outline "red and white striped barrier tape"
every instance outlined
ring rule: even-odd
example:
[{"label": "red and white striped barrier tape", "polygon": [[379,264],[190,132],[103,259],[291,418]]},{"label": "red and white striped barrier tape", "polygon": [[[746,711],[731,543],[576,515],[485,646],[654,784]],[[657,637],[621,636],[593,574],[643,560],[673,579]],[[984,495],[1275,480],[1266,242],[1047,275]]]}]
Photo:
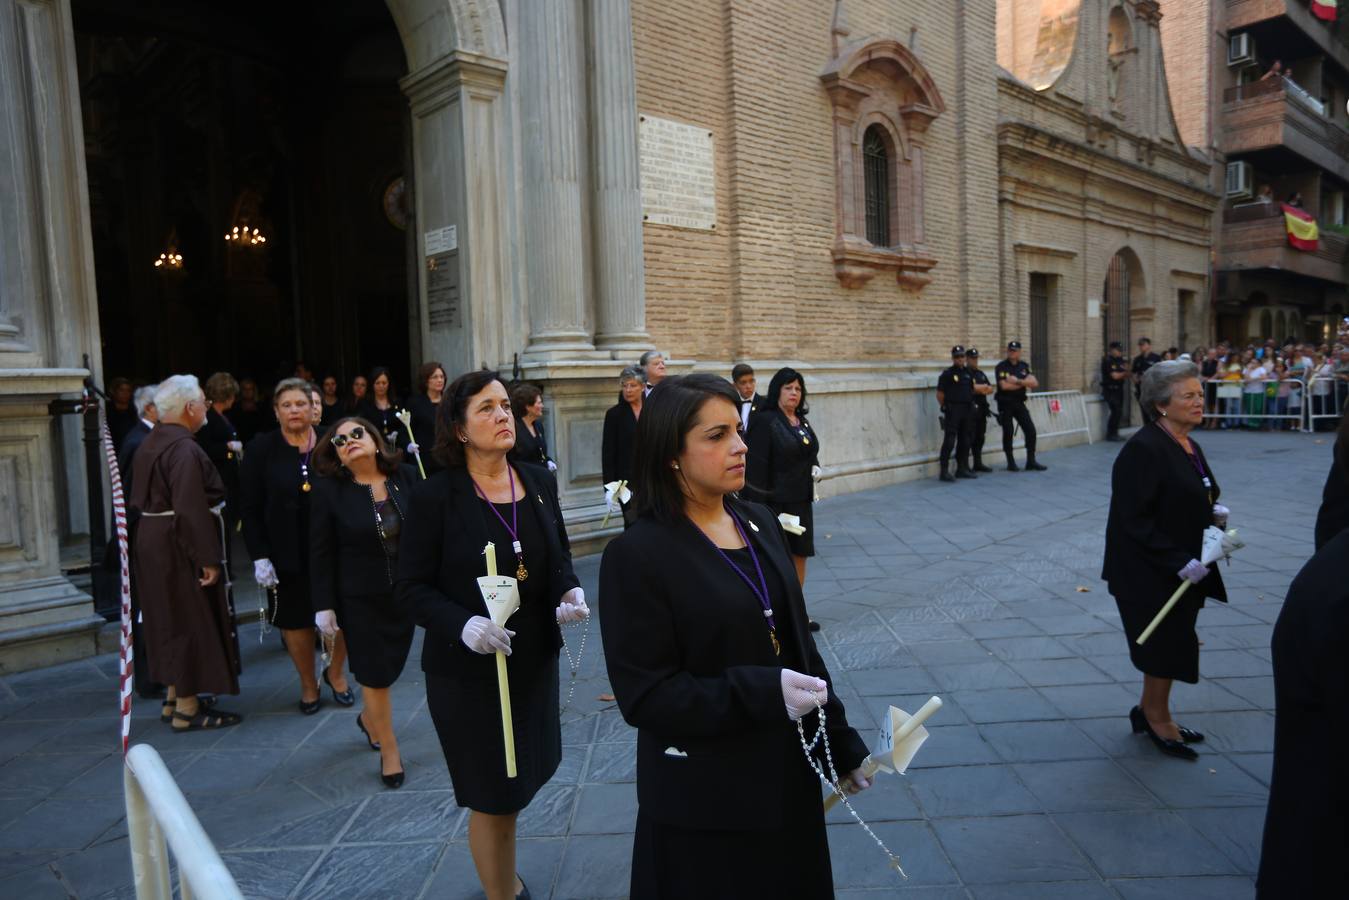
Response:
[{"label": "red and white striped barrier tape", "polygon": [[134,654],[132,636],[132,619],[129,568],[129,552],[126,504],[118,461],[111,434],[105,417],[100,413],[100,427],[110,478],[112,505],[120,563],[121,624],[119,673],[121,746],[124,756],[128,750],[131,719],[131,699],[133,687],[133,668]]}]

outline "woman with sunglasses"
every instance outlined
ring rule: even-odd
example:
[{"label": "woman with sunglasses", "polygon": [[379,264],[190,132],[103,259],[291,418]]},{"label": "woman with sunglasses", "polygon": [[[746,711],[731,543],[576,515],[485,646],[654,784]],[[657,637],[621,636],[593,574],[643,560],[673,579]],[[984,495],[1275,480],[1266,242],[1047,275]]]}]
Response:
[{"label": "woman with sunglasses", "polygon": [[[310,561],[308,531],[311,492],[317,476],[312,464],[319,437],[313,425],[314,408],[309,383],[297,377],[280,381],[273,394],[274,411],[281,428],[256,436],[247,446],[241,470],[241,512],[244,540],[253,563],[255,580],[261,588],[271,589],[269,619],[279,630],[300,679],[301,695],[298,707],[305,716],[317,713],[321,705],[320,687],[315,676],[316,656],[310,583]],[[328,666],[322,674],[339,706],[353,706],[355,700],[343,672],[346,654],[345,643],[339,632]]]},{"label": "woman with sunglasses", "polygon": [[310,515],[310,574],[316,625],[327,640],[344,634],[353,677],[362,687],[363,708],[355,720],[371,749],[381,752],[380,776],[387,787],[396,788],[403,784],[404,773],[392,722],[390,688],[402,672],[413,638],[414,624],[408,610],[393,601],[393,581],[397,566],[399,544],[413,487],[420,480],[415,469],[401,464],[402,453],[388,448],[379,432],[365,419],[349,417],[338,420],[320,440],[315,456],[316,479]]}]

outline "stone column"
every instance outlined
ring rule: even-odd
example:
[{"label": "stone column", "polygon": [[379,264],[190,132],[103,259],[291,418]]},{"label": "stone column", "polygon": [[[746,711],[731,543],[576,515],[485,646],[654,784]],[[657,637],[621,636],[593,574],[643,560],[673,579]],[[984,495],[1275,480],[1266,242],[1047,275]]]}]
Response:
[{"label": "stone column", "polygon": [[644,268],[635,80],[629,0],[593,0],[587,6],[590,61],[590,121],[593,251],[597,313],[596,348],[627,356],[651,346],[645,323]]},{"label": "stone column", "polygon": [[581,169],[584,157],[578,118],[582,111],[582,59],[576,0],[523,0],[520,7],[519,50],[521,134],[524,180],[522,199],[524,241],[521,251],[525,264],[530,316],[530,339],[527,354],[536,358],[554,358],[594,351],[586,316],[585,269],[586,242],[583,227]]}]

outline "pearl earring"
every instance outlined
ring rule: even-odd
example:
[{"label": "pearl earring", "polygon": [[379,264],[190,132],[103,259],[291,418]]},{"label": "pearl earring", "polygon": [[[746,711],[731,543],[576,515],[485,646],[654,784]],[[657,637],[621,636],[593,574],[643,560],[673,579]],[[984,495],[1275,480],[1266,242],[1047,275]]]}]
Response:
[{"label": "pearl earring", "polygon": [[1166,411],[1162,411],[1161,414],[1164,418],[1165,417],[1168,415]]}]

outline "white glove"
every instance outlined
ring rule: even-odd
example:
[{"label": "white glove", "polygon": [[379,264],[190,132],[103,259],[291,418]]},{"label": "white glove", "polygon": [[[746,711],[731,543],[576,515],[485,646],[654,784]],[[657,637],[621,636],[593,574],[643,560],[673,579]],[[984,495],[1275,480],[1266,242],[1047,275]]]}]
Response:
[{"label": "white glove", "polygon": [[243,446],[242,442],[236,440],[234,441],[230,441],[226,443],[227,449],[236,454],[242,454],[243,450]]},{"label": "white glove", "polygon": [[547,462],[547,467],[549,471],[554,473],[557,471],[558,467],[556,463],[552,460],[550,458]]},{"label": "white glove", "polygon": [[279,582],[275,568],[269,558],[262,558],[254,561],[254,568],[255,580],[259,586],[266,588],[271,588],[277,586]]},{"label": "white glove", "polygon": [[508,656],[511,655],[510,640],[516,634],[493,623],[488,617],[474,616],[468,620],[461,634],[461,640],[469,650],[482,654],[490,654],[496,652],[502,652]]},{"label": "white glove", "polygon": [[409,442],[406,446],[406,450],[414,455],[414,456],[419,455],[419,445],[414,442]]},{"label": "white glove", "polygon": [[1188,581],[1193,584],[1199,584],[1210,573],[1210,569],[1197,559],[1193,559],[1177,573],[1178,577]]},{"label": "white glove", "polygon": [[339,630],[336,617],[334,610],[328,609],[320,611],[315,614],[315,625],[321,631],[324,636],[331,637]]},{"label": "white glove", "polygon": [[565,624],[583,620],[589,617],[590,612],[586,603],[583,588],[577,587],[564,594],[556,611],[556,616],[558,624]]},{"label": "white glove", "polygon": [[1214,524],[1221,529],[1226,529],[1230,512],[1228,508],[1221,504],[1213,504],[1213,516]]},{"label": "white glove", "polygon": [[781,672],[781,683],[784,701],[788,715],[794,722],[821,706],[827,701],[828,693],[827,683],[821,679],[785,668]]},{"label": "white glove", "polygon": [[817,481],[821,478],[822,474],[822,468],[818,465],[816,465],[811,467],[811,475],[812,479]]}]

